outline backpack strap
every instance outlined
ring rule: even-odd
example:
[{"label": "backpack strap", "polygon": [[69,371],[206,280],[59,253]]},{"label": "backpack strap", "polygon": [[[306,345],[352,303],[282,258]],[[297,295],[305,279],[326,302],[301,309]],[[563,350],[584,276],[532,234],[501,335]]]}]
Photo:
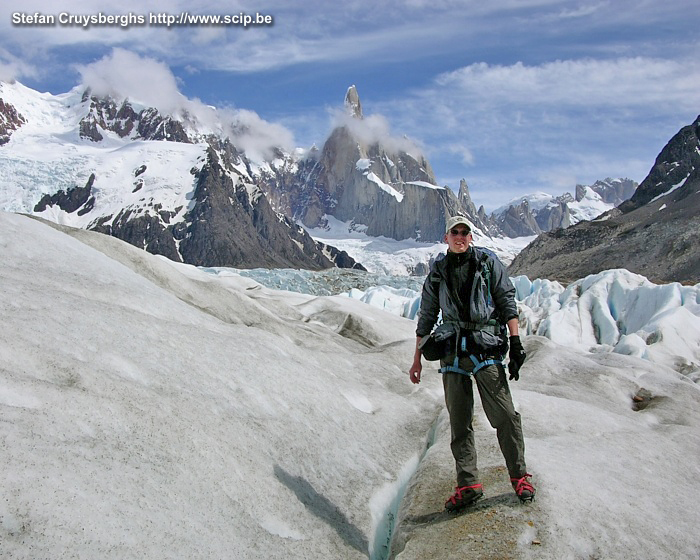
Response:
[{"label": "backpack strap", "polygon": [[490,254],[484,252],[477,263],[477,267],[476,271],[481,273],[482,276],[486,285],[486,289],[487,305],[493,305],[491,290],[491,269],[488,263]]}]

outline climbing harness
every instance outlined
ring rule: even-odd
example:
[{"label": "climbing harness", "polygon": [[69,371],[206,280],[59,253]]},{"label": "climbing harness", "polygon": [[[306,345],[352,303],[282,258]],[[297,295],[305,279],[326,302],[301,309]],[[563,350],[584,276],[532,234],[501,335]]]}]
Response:
[{"label": "climbing harness", "polygon": [[[497,325],[480,325],[473,323],[460,322],[456,333],[457,344],[455,350],[455,356],[452,365],[443,366],[439,371],[441,373],[458,373],[469,376],[472,376],[485,367],[492,365],[503,364],[503,358],[499,359],[494,357],[486,357],[481,354],[469,351],[468,336],[461,334],[461,330],[469,330],[474,331],[483,330],[490,331],[494,334],[498,334],[501,328]],[[467,355],[473,364],[473,369],[469,371],[459,367],[460,358]]]}]

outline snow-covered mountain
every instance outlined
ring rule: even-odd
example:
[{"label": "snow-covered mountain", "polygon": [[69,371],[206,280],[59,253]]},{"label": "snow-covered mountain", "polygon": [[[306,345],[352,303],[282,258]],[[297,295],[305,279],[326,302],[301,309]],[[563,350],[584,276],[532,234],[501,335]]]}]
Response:
[{"label": "snow-covered mountain", "polygon": [[[378,253],[358,250],[356,233],[382,244],[382,239],[429,247],[421,261],[414,251],[399,273],[423,274],[430,258],[445,247],[432,245],[443,238],[445,217],[461,213],[471,220],[479,244],[494,248],[507,263],[529,239],[510,241],[488,219],[484,210],[474,207],[466,182],[462,180],[458,194],[437,184],[429,163],[408,140],[391,138],[380,118],[363,116],[357,88],[351,87],[346,94],[346,111],[321,150],[290,152],[274,145],[274,139],[264,137],[269,149],[251,154],[238,146],[260,145],[251,139],[255,126],[185,99],[168,114],[130,100],[96,96],[82,87],[61,95],[42,94],[17,83],[1,83],[0,88],[0,138],[0,208],[9,211],[31,213],[58,223],[103,232],[175,261],[205,266],[323,268],[334,266],[363,268],[360,258],[374,258]],[[398,271],[388,264],[375,263],[367,266],[393,273]],[[338,236],[336,224],[347,224],[348,235]],[[301,221],[314,238],[297,225]]]},{"label": "snow-covered mountain", "polygon": [[489,218],[499,231],[510,237],[533,235],[561,228],[565,228],[585,220],[591,220],[618,206],[633,195],[638,185],[635,181],[628,179],[608,179],[596,181],[592,186],[576,185],[575,194],[565,193],[559,196],[554,196],[540,191],[526,196],[516,198],[492,212]]},{"label": "snow-covered mountain", "polygon": [[[321,150],[286,152],[267,137],[268,151],[253,156],[236,145],[255,133],[250,124],[226,118],[214,108],[197,106],[185,100],[168,114],[130,100],[96,96],[81,87],[62,95],[39,93],[16,83],[0,83],[0,138],[0,208],[7,211],[31,213],[59,223],[109,234],[172,260],[205,266],[324,268],[333,266],[362,268],[360,257],[377,254],[361,251],[350,257],[355,231],[376,240],[384,238],[419,244],[441,241],[447,216],[462,214],[471,220],[479,243],[496,249],[507,263],[525,243],[505,240],[488,220],[483,208],[475,209],[465,180],[456,196],[450,188],[438,186],[428,161],[406,140],[388,136],[380,119],[363,116],[359,96],[353,85],[346,94],[346,113]],[[410,259],[401,273],[422,273],[430,260]],[[328,224],[347,223],[350,234],[339,238]],[[297,223],[313,231],[314,240]],[[327,244],[334,237],[342,247]]]},{"label": "snow-covered mountain", "polygon": [[169,116],[126,100],[99,98],[79,89],[60,95],[41,94],[18,83],[0,83],[3,144],[0,148],[0,209],[33,213],[56,222],[110,234],[153,253],[163,255],[175,261],[210,266],[288,266],[315,269],[356,264],[347,255],[313,241],[304,230],[285,217],[275,213],[257,184],[256,175],[268,162],[254,163],[231,142],[226,127],[213,110],[208,122],[183,110]]},{"label": "snow-covered mountain", "polygon": [[700,491],[694,476],[700,448],[700,354],[700,286],[656,285],[625,271],[609,271],[564,288],[556,283],[516,278],[527,359],[511,391],[522,418],[530,470],[538,490],[536,502],[521,506],[510,487],[495,437],[480,406],[474,422],[486,498],[465,515],[445,516],[443,505],[455,482],[439,372],[428,362],[420,386],[412,386],[406,373],[413,355],[415,322],[390,311],[391,291],[376,292],[371,306],[345,295],[329,297],[271,290],[231,272],[205,270],[154,256],[114,238],[0,211],[0,311],[4,319],[0,339],[0,548],[3,558],[145,559],[150,558],[324,559],[423,560],[442,550],[444,559],[496,556],[544,560],[567,558],[634,558],[644,560],[695,558],[700,547]]}]

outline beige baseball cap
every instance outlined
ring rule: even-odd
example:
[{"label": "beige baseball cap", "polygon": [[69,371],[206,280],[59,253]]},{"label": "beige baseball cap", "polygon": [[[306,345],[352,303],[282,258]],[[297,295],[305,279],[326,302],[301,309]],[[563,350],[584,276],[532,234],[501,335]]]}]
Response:
[{"label": "beige baseball cap", "polygon": [[462,224],[466,226],[469,232],[472,232],[472,227],[469,221],[465,217],[461,216],[454,216],[447,219],[445,233],[449,233],[451,229],[458,225],[458,224]]}]

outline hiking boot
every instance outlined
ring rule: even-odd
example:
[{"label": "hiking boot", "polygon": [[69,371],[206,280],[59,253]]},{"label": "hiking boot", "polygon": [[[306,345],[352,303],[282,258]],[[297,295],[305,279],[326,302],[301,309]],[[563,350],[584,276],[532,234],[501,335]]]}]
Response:
[{"label": "hiking boot", "polygon": [[457,487],[455,493],[445,502],[445,509],[450,512],[454,512],[474,503],[478,500],[483,497],[483,491],[481,483],[469,486]]},{"label": "hiking boot", "polygon": [[521,477],[511,477],[511,483],[517,495],[521,502],[533,501],[536,491],[533,485],[528,480],[533,475],[527,474]]}]

